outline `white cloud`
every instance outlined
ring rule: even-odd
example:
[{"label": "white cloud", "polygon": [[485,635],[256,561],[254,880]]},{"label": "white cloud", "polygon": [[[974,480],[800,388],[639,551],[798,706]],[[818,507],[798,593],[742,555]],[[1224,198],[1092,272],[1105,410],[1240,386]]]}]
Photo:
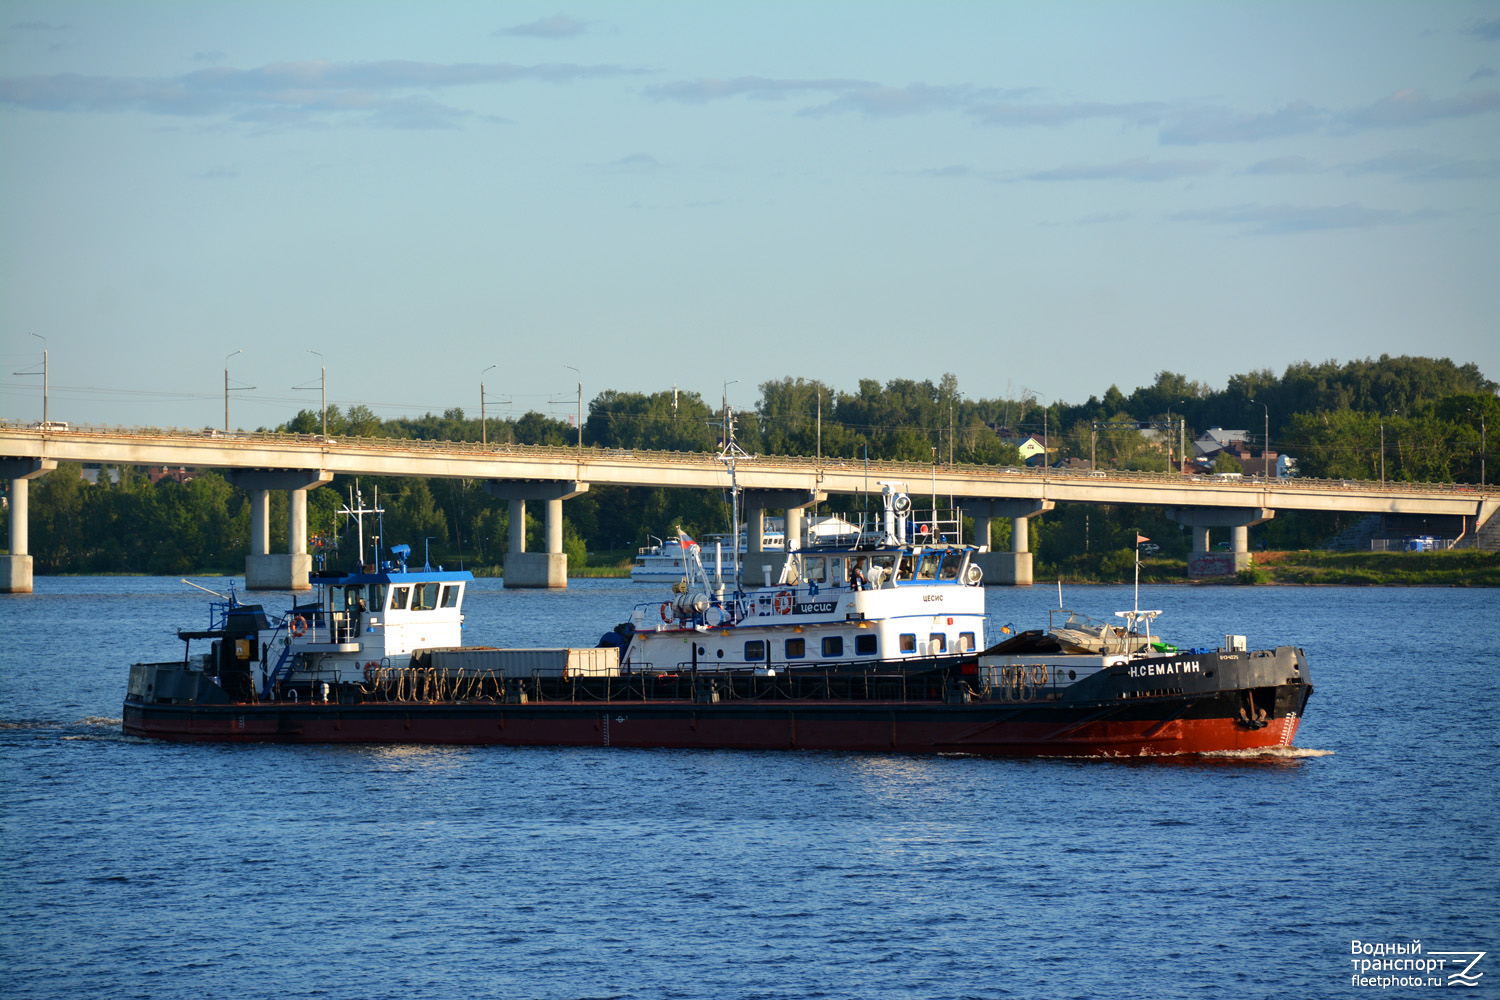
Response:
[{"label": "white cloud", "polygon": [[1200,176],[1211,173],[1218,169],[1220,162],[1211,160],[1180,160],[1158,161],[1142,158],[1112,164],[1074,165],[1033,172],[1024,175],[1025,180],[1050,182],[1067,181],[1101,181],[1120,180],[1140,182],[1160,182]]},{"label": "white cloud", "polygon": [[216,66],[172,77],[103,77],[69,73],[0,78],[0,102],[32,110],[103,113],[134,111],[152,114],[199,116],[227,115],[235,120],[290,124],[324,122],[334,119],[381,127],[416,128],[450,127],[470,113],[443,104],[420,92],[455,87],[535,80],[556,83],[633,74],[633,69],[604,65],[477,63],[445,64],[400,60],[357,63],[314,61],[272,63],[248,71]]},{"label": "white cloud", "polygon": [[594,22],[575,19],[562,13],[536,21],[497,30],[493,34],[499,36],[514,36],[558,39],[576,37],[586,33],[589,25]]},{"label": "white cloud", "polygon": [[1215,209],[1186,211],[1173,214],[1169,218],[1176,221],[1240,227],[1251,235],[1290,235],[1321,231],[1347,229],[1365,229],[1396,225],[1406,225],[1438,218],[1440,214],[1431,210],[1407,212],[1366,208],[1356,202],[1333,206],[1263,205],[1240,205]]}]

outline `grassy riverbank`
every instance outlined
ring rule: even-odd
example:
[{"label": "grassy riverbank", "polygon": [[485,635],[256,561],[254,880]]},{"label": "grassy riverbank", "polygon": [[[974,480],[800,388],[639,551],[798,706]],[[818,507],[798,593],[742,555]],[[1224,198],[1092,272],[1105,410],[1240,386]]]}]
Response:
[{"label": "grassy riverbank", "polygon": [[[1334,552],[1308,550],[1289,552],[1254,552],[1254,566],[1233,578],[1241,584],[1489,587],[1500,586],[1500,553],[1470,550],[1416,553],[1400,552]],[[1071,558],[1060,564],[1041,562],[1034,575],[1038,583],[1059,578],[1071,583],[1130,583],[1133,578],[1133,563],[1128,550]],[[1189,578],[1185,558],[1151,558],[1141,561],[1141,582],[1155,584],[1222,583],[1225,579],[1195,580]]]},{"label": "grassy riverbank", "polygon": [[1242,582],[1302,585],[1442,586],[1500,586],[1500,552],[1455,550],[1439,552],[1355,552],[1343,553],[1316,551],[1256,553],[1254,568],[1241,574]]}]

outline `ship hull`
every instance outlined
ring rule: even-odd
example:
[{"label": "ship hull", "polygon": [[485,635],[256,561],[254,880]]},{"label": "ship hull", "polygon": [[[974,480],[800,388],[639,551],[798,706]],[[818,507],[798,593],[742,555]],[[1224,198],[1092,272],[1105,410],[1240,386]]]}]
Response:
[{"label": "ship hull", "polygon": [[189,742],[366,743],[684,748],[785,749],[1005,756],[1138,756],[1264,749],[1292,744],[1311,686],[1296,684],[1260,690],[1265,719],[1241,718],[1241,692],[1092,703],[983,703],[821,702],[700,704],[686,701],[552,702],[528,704],[473,703],[335,704],[150,704],[126,701],[123,728],[131,735]]}]

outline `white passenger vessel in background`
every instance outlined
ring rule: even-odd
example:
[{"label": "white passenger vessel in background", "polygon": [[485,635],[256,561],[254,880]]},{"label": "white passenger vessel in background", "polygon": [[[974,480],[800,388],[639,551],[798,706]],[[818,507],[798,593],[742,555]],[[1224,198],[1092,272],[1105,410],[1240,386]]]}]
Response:
[{"label": "white passenger vessel in background", "polygon": [[639,549],[631,570],[630,579],[635,582],[671,584],[686,577],[688,552],[697,545],[687,534],[679,530],[676,537],[664,540],[650,536],[656,543]]},{"label": "white passenger vessel in background", "polygon": [[[639,548],[631,570],[631,581],[672,584],[687,577],[690,551],[697,543],[679,528],[675,538],[665,539],[647,536],[655,543]],[[804,529],[808,544],[819,545],[851,540],[861,532],[858,525],[836,515],[816,515],[806,519]],[[747,526],[742,525],[737,535],[730,533],[709,533],[700,547],[701,556],[706,560],[718,551],[728,558],[736,547],[742,560],[747,553]],[[762,552],[784,552],[786,548],[783,517],[765,517],[760,546]]]}]

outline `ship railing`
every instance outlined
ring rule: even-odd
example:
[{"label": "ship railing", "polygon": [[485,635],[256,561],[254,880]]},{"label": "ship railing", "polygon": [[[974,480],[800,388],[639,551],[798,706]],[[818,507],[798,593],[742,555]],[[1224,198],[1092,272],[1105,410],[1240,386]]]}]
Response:
[{"label": "ship railing", "polygon": [[901,661],[883,660],[856,666],[844,661],[779,663],[731,670],[700,669],[688,660],[667,666],[641,665],[600,687],[598,678],[579,678],[566,695],[577,700],[605,700],[606,695],[652,699],[765,702],[866,701],[893,702],[941,702],[948,696],[948,668],[961,662],[960,656],[924,662],[922,669],[912,670]]},{"label": "ship railing", "polygon": [[[851,668],[851,663],[798,663],[794,669],[725,671],[696,670],[688,660],[661,669],[654,666],[608,675],[507,674],[504,670],[453,671],[427,666],[393,666],[384,661],[354,680],[361,699],[371,702],[422,703],[453,702],[536,702],[607,703],[665,701],[788,703],[835,701],[900,703],[945,701],[956,686],[949,667],[962,659],[954,657],[924,663],[921,670],[888,659]],[[290,648],[284,647],[282,657],[262,690],[262,699],[285,698],[288,693],[280,687]]]},{"label": "ship railing", "polygon": [[1028,702],[1040,700],[1054,700],[1060,696],[1060,691],[1070,684],[1061,668],[1053,667],[1046,664],[981,665],[975,680],[978,687],[976,693],[986,700],[1004,702]]},{"label": "ship railing", "polygon": [[[292,659],[292,649],[289,641],[283,643],[276,665],[266,675],[260,696],[262,700],[272,700],[276,687],[281,681],[283,671]],[[284,618],[277,626],[270,640],[270,644],[274,644],[279,637],[290,631],[290,623]]]},{"label": "ship railing", "polygon": [[361,634],[360,613],[356,611],[331,611],[323,608],[304,607],[295,609],[287,616],[290,635],[304,642],[317,643],[353,643]]}]

